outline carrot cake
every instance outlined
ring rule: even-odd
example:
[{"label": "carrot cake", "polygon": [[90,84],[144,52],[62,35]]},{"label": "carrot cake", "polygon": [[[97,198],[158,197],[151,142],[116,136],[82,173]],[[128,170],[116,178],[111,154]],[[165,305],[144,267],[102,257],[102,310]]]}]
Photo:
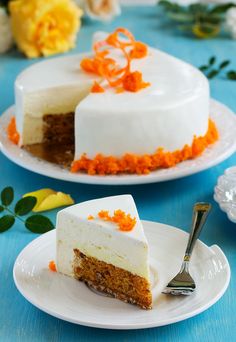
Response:
[{"label": "carrot cake", "polygon": [[144,309],[150,309],[152,305],[152,297],[150,283],[148,252],[148,244],[138,214],[134,201],[131,195],[121,195],[93,200],[81,203],[70,207],[60,211],[57,216],[56,233],[57,231],[57,255],[56,259],[57,271],[64,274],[75,278],[86,283],[97,290],[107,293],[125,302],[135,304]]},{"label": "carrot cake", "polygon": [[56,150],[68,145],[72,146],[71,167],[72,172],[82,171],[91,174],[117,174],[122,172],[144,174],[162,167],[171,167],[184,160],[196,157],[202,153],[207,146],[215,142],[218,137],[217,129],[209,117],[209,84],[205,76],[196,68],[176,58],[136,40],[129,31],[120,28],[109,34],[101,33],[95,34],[92,55],[74,55],[46,60],[29,67],[18,76],[15,83],[16,123],[12,120],[9,130],[9,136],[16,143],[25,147],[45,143],[51,146],[56,146]]}]

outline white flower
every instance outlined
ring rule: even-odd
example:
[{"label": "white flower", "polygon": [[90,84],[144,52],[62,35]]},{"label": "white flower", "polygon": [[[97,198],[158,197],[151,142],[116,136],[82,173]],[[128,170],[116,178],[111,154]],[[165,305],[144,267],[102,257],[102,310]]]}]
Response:
[{"label": "white flower", "polygon": [[81,7],[90,18],[97,20],[106,21],[108,21],[112,20],[114,16],[120,15],[121,11],[120,7],[119,0],[76,0],[77,4]]},{"label": "white flower", "polygon": [[236,39],[236,7],[231,7],[226,13],[226,17],[225,21],[226,23],[226,27],[231,34],[233,39]]},{"label": "white flower", "polygon": [[9,16],[7,14],[5,9],[1,7],[0,8],[0,53],[3,53],[9,50],[13,44],[13,39],[11,29]]}]

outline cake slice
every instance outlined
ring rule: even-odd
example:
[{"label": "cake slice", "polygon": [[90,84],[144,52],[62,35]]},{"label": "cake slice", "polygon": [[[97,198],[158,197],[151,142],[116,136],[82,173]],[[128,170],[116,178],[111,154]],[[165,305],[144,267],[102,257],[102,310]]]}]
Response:
[{"label": "cake slice", "polygon": [[152,305],[152,299],[150,281],[148,255],[148,245],[139,216],[133,199],[131,195],[121,195],[88,201],[70,207],[63,210],[58,213],[56,231],[57,229],[57,270],[61,273],[73,277],[86,283],[97,290],[111,294],[116,298],[129,303],[136,304],[144,309],[150,309]]}]

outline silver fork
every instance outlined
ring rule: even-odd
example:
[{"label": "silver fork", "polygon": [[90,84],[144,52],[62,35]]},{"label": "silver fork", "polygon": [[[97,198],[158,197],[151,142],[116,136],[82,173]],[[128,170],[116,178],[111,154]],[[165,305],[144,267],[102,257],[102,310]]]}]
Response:
[{"label": "silver fork", "polygon": [[193,211],[192,226],[190,234],[182,265],[179,273],[169,282],[165,288],[162,293],[166,294],[179,295],[190,295],[195,291],[196,287],[194,280],[191,276],[189,272],[189,264],[193,249],[198,238],[201,232],[203,226],[211,209],[211,205],[208,203],[196,203],[194,206]]}]

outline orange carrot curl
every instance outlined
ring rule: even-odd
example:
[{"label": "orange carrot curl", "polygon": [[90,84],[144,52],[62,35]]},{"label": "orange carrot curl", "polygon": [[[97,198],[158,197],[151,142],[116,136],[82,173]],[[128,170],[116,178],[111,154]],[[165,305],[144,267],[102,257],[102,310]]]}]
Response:
[{"label": "orange carrot curl", "polygon": [[[148,53],[148,48],[144,43],[136,41],[133,35],[126,28],[118,28],[104,40],[96,42],[93,47],[94,57],[90,58],[84,58],[81,62],[80,66],[85,72],[92,73],[98,76],[100,76],[107,81],[110,87],[116,88],[116,93],[121,93],[122,89],[127,91],[136,92],[150,85],[142,80],[142,73],[138,71],[131,72],[131,63],[132,59],[138,59],[146,57]],[[121,67],[115,59],[109,56],[110,52],[115,49],[120,50],[126,61],[125,66]],[[90,92],[98,93],[106,91],[99,85],[95,82]],[[120,37],[121,35],[125,36],[125,40]]]},{"label": "orange carrot curl", "polygon": [[95,81],[91,89],[91,92],[94,93],[103,93],[105,91],[103,87],[98,83]]}]

